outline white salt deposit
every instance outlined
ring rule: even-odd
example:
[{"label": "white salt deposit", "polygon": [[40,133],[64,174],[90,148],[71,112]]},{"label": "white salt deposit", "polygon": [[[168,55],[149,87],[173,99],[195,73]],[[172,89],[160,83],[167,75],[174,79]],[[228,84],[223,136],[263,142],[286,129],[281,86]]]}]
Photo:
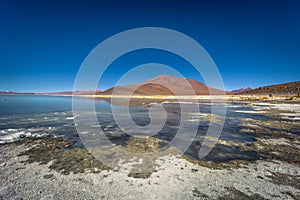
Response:
[{"label": "white salt deposit", "polygon": [[255,110],[251,111],[247,110],[234,110],[233,112],[241,113],[250,114],[259,114],[266,113],[266,111]]},{"label": "white salt deposit", "polygon": [[13,133],[1,134],[0,137],[0,144],[2,144],[14,142],[21,139],[22,138],[30,136],[32,134],[29,132],[22,131]]}]

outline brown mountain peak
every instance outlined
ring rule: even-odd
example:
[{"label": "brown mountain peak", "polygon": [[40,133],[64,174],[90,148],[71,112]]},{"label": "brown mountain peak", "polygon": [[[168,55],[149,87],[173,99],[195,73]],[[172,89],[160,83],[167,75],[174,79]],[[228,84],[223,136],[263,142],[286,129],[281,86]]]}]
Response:
[{"label": "brown mountain peak", "polygon": [[176,95],[206,95],[213,94],[211,95],[225,94],[226,92],[221,90],[209,87],[202,83],[196,80],[183,78],[163,74],[150,79],[150,80],[133,85],[122,86],[118,86],[108,89],[101,94],[111,95],[113,91],[117,95],[130,95],[133,91],[137,95],[173,95],[175,90]]}]

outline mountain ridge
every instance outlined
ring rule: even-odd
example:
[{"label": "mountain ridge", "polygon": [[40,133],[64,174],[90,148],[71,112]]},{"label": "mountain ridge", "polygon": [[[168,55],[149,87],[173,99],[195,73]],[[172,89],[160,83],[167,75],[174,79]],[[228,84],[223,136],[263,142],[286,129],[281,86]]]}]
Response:
[{"label": "mountain ridge", "polygon": [[101,95],[132,95],[130,94],[139,95],[150,95],[148,96],[157,95],[211,95],[209,94],[216,95],[224,95],[228,93],[222,90],[210,87],[198,81],[191,79],[181,78],[173,76],[163,74],[148,80],[140,83],[123,86],[116,86],[96,94]]},{"label": "mountain ridge", "polygon": [[250,91],[253,90],[252,88],[248,87],[243,87],[239,89],[237,89],[230,91],[230,93],[235,94],[237,94]]},{"label": "mountain ridge", "polygon": [[278,84],[269,85],[267,86],[263,86],[253,89],[254,90],[239,93],[239,94],[244,95],[271,95],[269,96],[276,95],[298,95],[299,97],[300,91],[300,81],[296,81],[294,82],[290,82]]},{"label": "mountain ridge", "polygon": [[123,86],[115,86],[103,91],[102,90],[90,91],[72,91],[50,92],[24,92],[4,91],[0,91],[0,94],[40,95],[68,96],[77,95],[101,95],[110,96],[114,91],[114,95],[132,95],[132,93],[135,95],[145,96],[162,95],[218,95],[222,94],[231,95],[280,95],[285,95],[287,96],[292,95],[296,95],[300,96],[300,81],[297,81],[263,86],[253,89],[249,87],[245,87],[235,90],[230,91],[230,92],[210,87],[199,81],[188,78],[181,78],[164,74],[160,75],[140,83],[127,85]]}]

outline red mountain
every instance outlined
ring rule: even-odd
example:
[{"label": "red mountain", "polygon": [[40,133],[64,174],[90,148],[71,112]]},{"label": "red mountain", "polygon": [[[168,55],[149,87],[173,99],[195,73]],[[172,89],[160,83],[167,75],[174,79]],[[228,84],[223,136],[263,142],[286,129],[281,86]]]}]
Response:
[{"label": "red mountain", "polygon": [[180,95],[203,95],[216,94],[214,95],[226,94],[225,91],[209,87],[202,83],[198,81],[191,79],[180,78],[172,76],[166,75],[159,75],[159,76],[144,82],[132,85],[122,86],[117,86],[96,94],[105,95],[111,95],[114,90],[114,95],[131,95],[133,90],[135,95],[145,95],[149,96],[154,95],[175,95],[173,94]]}]

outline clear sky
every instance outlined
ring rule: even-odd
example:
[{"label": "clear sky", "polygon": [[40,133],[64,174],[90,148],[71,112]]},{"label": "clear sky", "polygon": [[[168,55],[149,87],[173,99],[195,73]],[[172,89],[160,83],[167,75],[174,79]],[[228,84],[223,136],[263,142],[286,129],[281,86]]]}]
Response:
[{"label": "clear sky", "polygon": [[[31,91],[35,92],[72,90],[75,76],[83,60],[92,49],[102,41],[115,34],[132,28],[152,26],[170,28],[181,32],[195,39],[206,49],[213,59],[221,72],[226,89],[230,90],[248,86],[253,88],[266,85],[300,80],[300,1],[294,0],[220,0],[194,1],[184,0],[180,1],[172,0],[145,0],[117,1],[113,0],[89,1],[41,1],[37,0],[33,1],[1,0],[0,8],[0,91],[6,90],[15,91]],[[202,80],[197,74],[181,60],[174,55],[165,52],[148,50],[133,52],[116,60],[108,69],[99,85],[100,89],[106,89],[114,84],[121,75],[135,65],[151,62],[156,62],[169,65],[177,69],[186,77]],[[132,83],[150,78],[149,75],[132,80]]]}]

